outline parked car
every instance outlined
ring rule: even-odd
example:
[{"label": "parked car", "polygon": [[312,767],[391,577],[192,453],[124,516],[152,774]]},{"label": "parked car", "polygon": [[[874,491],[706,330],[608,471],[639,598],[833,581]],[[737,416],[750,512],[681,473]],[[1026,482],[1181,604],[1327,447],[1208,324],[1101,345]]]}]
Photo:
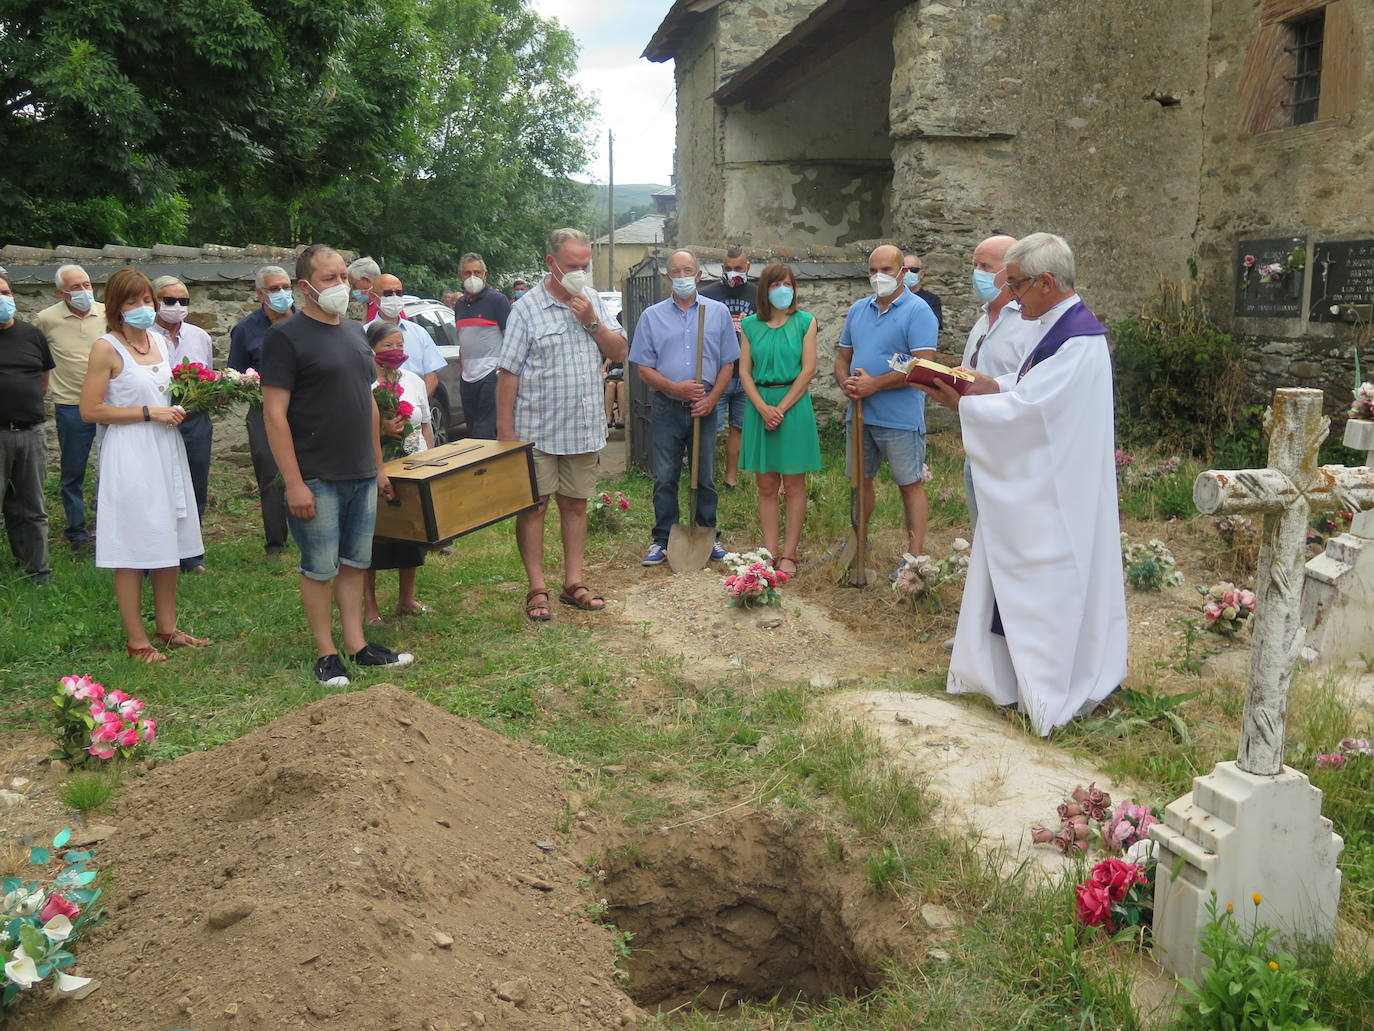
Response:
[{"label": "parked car", "polygon": [[433,436],[436,445],[462,438],[466,432],[466,420],[461,404],[458,336],[454,311],[437,300],[408,296],[404,297],[406,317],[426,330],[434,340],[442,357],[447,361],[447,367],[439,371],[439,382],[435,392],[431,397]]}]

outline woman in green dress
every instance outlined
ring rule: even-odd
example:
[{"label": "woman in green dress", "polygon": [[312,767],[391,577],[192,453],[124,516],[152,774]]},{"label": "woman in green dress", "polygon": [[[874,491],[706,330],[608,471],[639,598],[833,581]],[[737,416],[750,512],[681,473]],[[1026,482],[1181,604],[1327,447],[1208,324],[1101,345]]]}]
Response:
[{"label": "woman in green dress", "polygon": [[[776,262],[765,269],[759,280],[756,313],[741,322],[740,382],[752,406],[745,411],[740,468],[757,474],[759,516],[765,548],[775,556],[775,569],[794,575],[807,502],[805,473],[821,469],[819,439],[809,387],[817,368],[817,333],[813,314],[796,309],[796,277],[788,265]],[[787,516],[785,538],[780,545],[780,488],[785,488]]]}]

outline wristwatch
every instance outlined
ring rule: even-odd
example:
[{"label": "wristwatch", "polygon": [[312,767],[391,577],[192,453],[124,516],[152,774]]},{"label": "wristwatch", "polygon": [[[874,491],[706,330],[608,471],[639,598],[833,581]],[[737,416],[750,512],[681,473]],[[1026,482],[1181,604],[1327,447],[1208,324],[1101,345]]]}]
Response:
[{"label": "wristwatch", "polygon": [[594,319],[591,323],[586,325],[583,327],[589,334],[594,335],[601,326],[600,321]]}]

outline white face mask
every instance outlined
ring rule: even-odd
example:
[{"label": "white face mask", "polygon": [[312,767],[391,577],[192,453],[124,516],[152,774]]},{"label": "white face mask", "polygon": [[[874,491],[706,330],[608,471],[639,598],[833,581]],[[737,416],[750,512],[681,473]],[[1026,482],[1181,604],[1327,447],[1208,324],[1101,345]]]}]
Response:
[{"label": "white face mask", "polygon": [[175,324],[183,322],[189,313],[189,309],[181,305],[171,305],[173,306],[160,305],[158,314],[160,319],[165,322]]},{"label": "white face mask", "polygon": [[590,276],[590,269],[587,270],[574,270],[563,273],[559,281],[562,288],[571,295],[580,295],[589,284]]},{"label": "white face mask", "polygon": [[888,297],[897,290],[899,282],[895,277],[881,273],[876,273],[870,276],[870,283],[876,294],[880,297]]},{"label": "white face mask", "polygon": [[465,291],[470,294],[476,294],[482,291],[485,286],[485,280],[479,276],[474,274],[467,277],[463,282],[463,286]]},{"label": "white face mask", "polygon": [[400,314],[404,305],[404,301],[402,297],[394,296],[385,296],[379,299],[378,306],[379,310],[382,315],[389,319],[396,319]]},{"label": "white face mask", "polygon": [[332,315],[341,316],[346,312],[350,298],[350,287],[345,283],[337,284],[321,291],[307,283],[311,291],[315,293],[317,304],[325,312]]}]

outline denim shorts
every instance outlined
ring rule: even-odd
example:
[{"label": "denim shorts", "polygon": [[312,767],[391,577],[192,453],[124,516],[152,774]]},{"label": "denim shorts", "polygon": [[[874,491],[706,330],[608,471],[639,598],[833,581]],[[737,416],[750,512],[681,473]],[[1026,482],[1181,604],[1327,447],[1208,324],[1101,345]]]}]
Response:
[{"label": "denim shorts", "polygon": [[722,394],[717,406],[717,424],[719,432],[723,432],[729,427],[742,429],[748,398],[737,375]]},{"label": "denim shorts", "polygon": [[332,480],[308,479],[304,482],[314,495],[316,515],[307,521],[288,513],[288,524],[301,554],[300,573],[309,579],[325,582],[332,580],[338,573],[341,564],[360,569],[370,568],[376,513],[377,484],[375,478],[354,480]]},{"label": "denim shorts", "polygon": [[[922,431],[864,425],[864,473],[866,478],[874,478],[883,458],[887,459],[893,481],[900,487],[923,481],[926,449],[925,435]],[[846,454],[846,476],[851,471],[848,448]]]}]

